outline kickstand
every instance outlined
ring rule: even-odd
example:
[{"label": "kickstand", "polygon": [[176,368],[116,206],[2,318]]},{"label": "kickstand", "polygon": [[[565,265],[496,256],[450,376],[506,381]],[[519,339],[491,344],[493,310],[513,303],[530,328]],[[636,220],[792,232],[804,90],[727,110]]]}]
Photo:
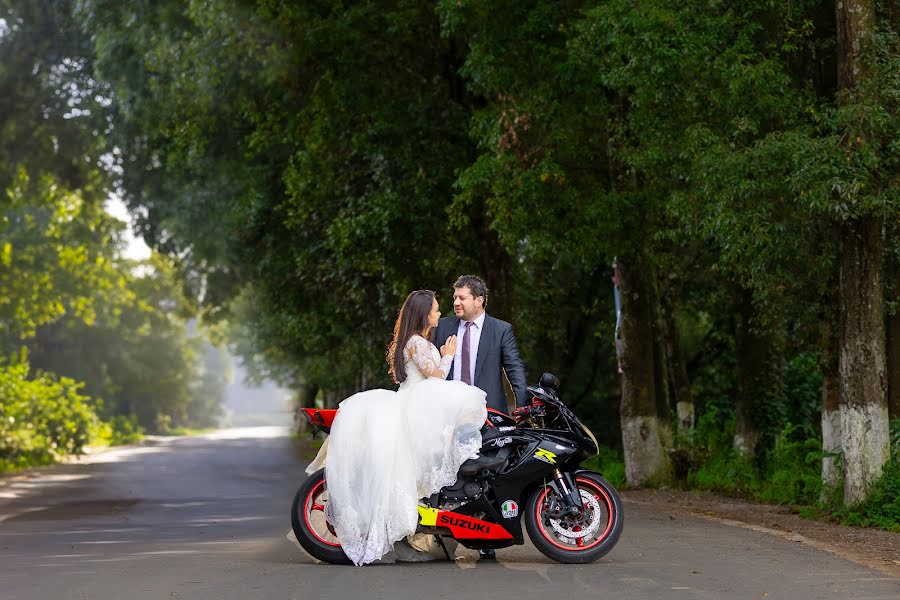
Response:
[{"label": "kickstand", "polygon": [[451,559],[450,555],[445,545],[441,535],[437,535],[435,536],[437,540],[437,541],[443,550],[446,556],[448,561],[453,562],[453,559]]}]

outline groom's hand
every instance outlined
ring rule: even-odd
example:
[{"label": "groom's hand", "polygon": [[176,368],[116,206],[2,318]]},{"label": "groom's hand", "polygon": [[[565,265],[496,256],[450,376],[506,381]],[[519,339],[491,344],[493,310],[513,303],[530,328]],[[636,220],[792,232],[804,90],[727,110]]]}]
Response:
[{"label": "groom's hand", "polygon": [[442,356],[450,356],[455,355],[456,351],[457,343],[457,336],[453,335],[448,337],[444,345],[440,348],[440,352]]}]

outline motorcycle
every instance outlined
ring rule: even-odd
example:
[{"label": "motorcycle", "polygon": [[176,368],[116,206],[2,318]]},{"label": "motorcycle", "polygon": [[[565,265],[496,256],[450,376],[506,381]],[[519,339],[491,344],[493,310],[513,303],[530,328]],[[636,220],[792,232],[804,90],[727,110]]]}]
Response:
[{"label": "motorcycle", "polygon": [[[482,431],[482,449],[479,457],[462,463],[455,483],[420,501],[417,533],[433,534],[450,560],[443,538],[450,537],[469,549],[495,549],[524,544],[522,520],[533,544],[545,556],[562,563],[590,563],[606,555],[617,543],[624,525],[623,507],[617,490],[598,473],[579,467],[581,462],[597,453],[599,448],[596,438],[558,396],[559,379],[545,372],[538,384],[527,388],[532,397],[529,405],[515,409],[512,416],[490,409]],[[320,469],[308,477],[296,494],[292,506],[292,526],[297,540],[310,555],[328,564],[353,564],[342,551],[334,529],[324,516],[328,498],[325,469]],[[303,407],[302,411],[315,430],[329,431],[337,411]]]}]

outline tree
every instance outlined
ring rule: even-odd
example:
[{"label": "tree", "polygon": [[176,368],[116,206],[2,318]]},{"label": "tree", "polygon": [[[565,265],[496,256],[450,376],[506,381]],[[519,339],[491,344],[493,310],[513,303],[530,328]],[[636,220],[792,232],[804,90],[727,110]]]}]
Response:
[{"label": "tree", "polygon": [[[106,214],[104,206],[113,184],[120,148],[105,145],[112,128],[113,104],[106,85],[95,79],[92,35],[77,28],[73,12],[78,2],[0,2],[0,14],[6,26],[0,37],[0,102],[6,119],[0,135],[0,181],[3,191],[0,204],[0,361],[26,353],[35,372],[15,377],[55,381],[54,372],[80,381],[63,378],[89,395],[91,408],[105,417],[124,415],[139,418],[145,429],[155,429],[160,414],[183,423],[194,415],[207,421],[213,412],[210,394],[189,394],[195,372],[193,343],[186,339],[183,323],[188,314],[170,263],[157,258],[143,266],[143,276],[134,275],[135,264],[121,258],[123,224]],[[75,395],[61,394],[59,403],[76,402]],[[8,408],[21,399],[0,399]]]},{"label": "tree", "polygon": [[[897,101],[888,94],[896,90],[898,56],[878,56],[886,43],[896,46],[897,32],[889,32],[887,41],[879,38],[879,27],[886,28],[885,16],[876,14],[875,0],[836,1],[838,76],[840,110],[838,114],[847,169],[856,175],[849,185],[839,187],[839,194],[848,206],[848,213],[841,224],[841,248],[840,287],[841,324],[839,360],[842,456],[844,468],[844,502],[850,504],[864,499],[890,456],[886,390],[883,279],[883,214],[892,203],[896,209],[897,191],[881,176],[891,172],[881,170],[897,163],[896,153],[880,156],[889,140],[880,136],[893,133],[881,121],[887,108],[880,101]],[[893,90],[878,89],[884,84],[883,77],[893,78]],[[894,73],[880,71],[894,66]]]},{"label": "tree", "polygon": [[[411,288],[426,287],[446,292],[460,271],[486,271],[493,289],[505,287],[507,257],[492,240],[495,236],[477,206],[466,212],[466,228],[446,216],[456,169],[468,162],[473,146],[467,135],[470,101],[454,66],[460,61],[452,40],[442,39],[433,7],[412,1],[388,8],[366,3],[335,12],[326,4],[255,6],[225,2],[202,4],[82,2],[80,15],[86,28],[96,34],[99,70],[115,86],[120,125],[114,143],[123,149],[123,186],[127,203],[142,216],[142,231],[150,244],[180,261],[191,294],[201,301],[209,320],[229,313],[229,306],[240,290],[256,299],[253,327],[267,334],[260,348],[290,359],[310,384],[346,394],[364,383],[387,382],[383,356],[397,308]],[[511,296],[504,293],[495,305],[499,310]]]}]

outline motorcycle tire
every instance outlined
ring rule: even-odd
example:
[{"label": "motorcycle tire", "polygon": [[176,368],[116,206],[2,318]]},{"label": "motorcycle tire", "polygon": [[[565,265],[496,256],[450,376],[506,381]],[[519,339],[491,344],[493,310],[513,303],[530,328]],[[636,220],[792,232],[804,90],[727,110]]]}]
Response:
[{"label": "motorcycle tire", "polygon": [[548,486],[543,486],[532,493],[527,502],[524,517],[526,529],[536,548],[544,555],[561,563],[585,564],[595,561],[607,554],[616,545],[623,529],[624,515],[621,499],[614,487],[599,474],[583,471],[575,474],[585,511],[576,518],[551,519],[547,514],[554,491]]},{"label": "motorcycle tire", "polygon": [[[333,531],[324,518],[324,502],[328,501],[321,497],[327,493],[324,469],[320,469],[308,477],[298,490],[293,501],[291,512],[292,529],[298,541],[305,551],[318,560],[333,564],[349,565],[353,562],[346,556],[338,543]],[[313,519],[313,514],[318,511],[322,511],[321,515]]]}]

